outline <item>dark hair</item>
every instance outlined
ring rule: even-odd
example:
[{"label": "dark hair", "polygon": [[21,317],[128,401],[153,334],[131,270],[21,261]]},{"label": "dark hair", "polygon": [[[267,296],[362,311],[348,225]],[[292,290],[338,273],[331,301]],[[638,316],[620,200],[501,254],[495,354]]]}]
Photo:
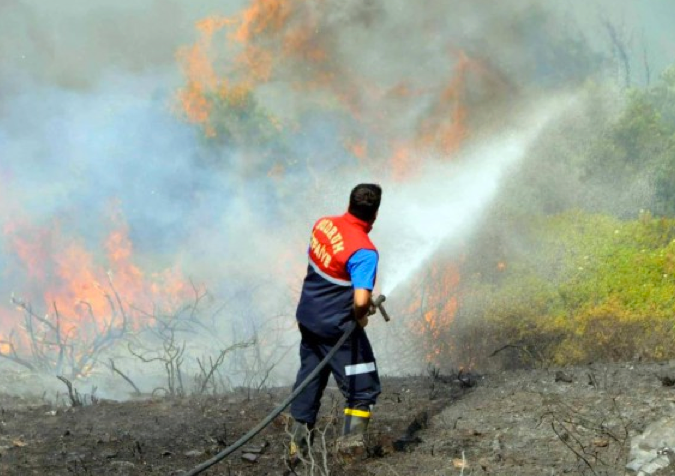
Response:
[{"label": "dark hair", "polygon": [[380,186],[376,184],[365,184],[360,184],[353,188],[350,194],[349,209],[349,213],[362,220],[370,222],[374,220],[380,205],[381,200],[382,190]]}]

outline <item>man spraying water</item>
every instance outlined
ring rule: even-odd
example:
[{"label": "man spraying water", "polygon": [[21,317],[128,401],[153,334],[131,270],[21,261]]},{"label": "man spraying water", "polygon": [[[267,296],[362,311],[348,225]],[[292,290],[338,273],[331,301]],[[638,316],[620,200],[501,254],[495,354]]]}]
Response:
[{"label": "man spraying water", "polygon": [[298,396],[291,405],[291,413],[294,420],[289,451],[289,466],[294,467],[308,449],[320,406],[320,401],[331,373],[346,400],[344,428],[339,444],[340,452],[353,453],[364,447],[363,437],[371,415],[371,409],[381,391],[379,377],[373,352],[364,328],[368,325],[368,316],[376,312],[371,300],[377,272],[378,254],[368,235],[377,216],[382,194],[381,186],[374,184],[359,184],[351,191],[348,212],[342,215],[320,218],[313,227],[309,247],[309,264],[296,314],[299,329],[301,333],[300,354],[301,363],[294,389],[317,367],[354,320],[359,324],[353,332],[318,375]]}]

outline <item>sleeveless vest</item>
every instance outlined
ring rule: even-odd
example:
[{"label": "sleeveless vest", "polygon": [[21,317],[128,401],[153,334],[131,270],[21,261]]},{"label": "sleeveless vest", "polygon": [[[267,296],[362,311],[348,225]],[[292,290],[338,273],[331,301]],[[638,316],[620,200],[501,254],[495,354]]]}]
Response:
[{"label": "sleeveless vest", "polygon": [[344,331],[348,322],[353,319],[353,289],[350,276],[347,270],[347,262],[356,251],[365,249],[377,251],[367,235],[371,228],[370,224],[348,213],[340,216],[325,217],[318,220],[313,227],[309,247],[309,263],[296,313],[296,317],[299,324],[318,336],[329,339],[338,339]]}]

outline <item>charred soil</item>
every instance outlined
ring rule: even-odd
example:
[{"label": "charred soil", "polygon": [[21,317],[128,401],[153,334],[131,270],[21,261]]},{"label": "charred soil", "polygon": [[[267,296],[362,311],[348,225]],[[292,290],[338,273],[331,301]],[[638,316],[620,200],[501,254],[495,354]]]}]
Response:
[{"label": "charred soil", "polygon": [[[315,472],[308,465],[298,470],[296,474],[337,475],[480,475],[484,474],[525,475],[590,474],[625,475],[631,439],[645,430],[650,423],[674,413],[675,393],[669,378],[675,368],[670,364],[629,363],[593,365],[562,369],[538,369],[496,373],[482,376],[441,375],[435,371],[426,376],[383,378],[383,393],[376,408],[366,451],[350,460],[336,457],[333,445],[340,426],[341,396],[331,387],[323,399],[322,417],[314,444]],[[288,387],[253,392],[246,390],[211,397],[153,398],[117,402],[102,399],[82,406],[56,406],[45,399],[0,395],[0,475],[179,475],[226,448],[273,410],[289,393]],[[239,451],[201,474],[209,475],[280,475],[285,473],[286,417],[282,415]],[[653,474],[675,475],[672,466]]]}]

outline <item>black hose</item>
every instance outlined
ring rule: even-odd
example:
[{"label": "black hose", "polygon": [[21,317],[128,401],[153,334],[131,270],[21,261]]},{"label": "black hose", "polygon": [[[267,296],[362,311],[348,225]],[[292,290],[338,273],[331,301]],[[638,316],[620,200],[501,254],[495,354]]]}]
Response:
[{"label": "black hose", "polygon": [[247,433],[234,443],[226,448],[210,459],[202,463],[186,473],[182,476],[194,476],[214,465],[228,456],[255,436],[268,425],[303,391],[327,364],[341,346],[345,343],[356,327],[357,323],[353,320],[339,340],[319,364],[298,386],[287,398],[264,419]]}]

